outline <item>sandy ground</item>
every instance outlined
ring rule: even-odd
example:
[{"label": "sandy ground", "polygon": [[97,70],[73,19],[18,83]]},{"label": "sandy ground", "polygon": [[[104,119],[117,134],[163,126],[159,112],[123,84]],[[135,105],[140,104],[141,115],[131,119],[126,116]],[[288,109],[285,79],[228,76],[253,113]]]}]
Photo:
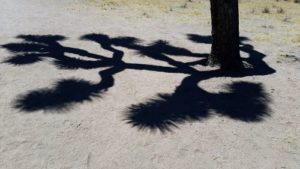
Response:
[{"label": "sandy ground", "polygon": [[[261,1],[257,0],[241,1],[241,37],[241,53],[248,68],[245,73],[234,76],[221,74],[214,68],[203,66],[206,56],[210,50],[209,37],[210,33],[209,2],[201,0],[184,1],[134,0],[87,1],[81,0],[50,0],[46,1],[32,0],[1,0],[0,31],[0,116],[0,169],[98,169],[102,168],[143,169],[221,168],[236,169],[293,169],[300,168],[300,37],[300,6],[291,2]],[[270,13],[263,13],[263,8],[268,8]]]}]

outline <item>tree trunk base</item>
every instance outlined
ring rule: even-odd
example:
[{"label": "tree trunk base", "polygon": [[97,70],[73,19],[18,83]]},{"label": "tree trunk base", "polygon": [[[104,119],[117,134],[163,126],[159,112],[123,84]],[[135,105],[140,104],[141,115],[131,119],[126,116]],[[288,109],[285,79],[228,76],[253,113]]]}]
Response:
[{"label": "tree trunk base", "polygon": [[211,53],[208,60],[209,65],[213,65],[220,64],[222,70],[237,71],[243,69],[243,66],[239,51],[239,21],[238,4],[238,0],[211,0],[211,8],[212,30],[212,44]]},{"label": "tree trunk base", "polygon": [[231,61],[226,63],[220,63],[222,62],[218,59],[219,58],[213,55],[211,53],[208,58],[208,66],[209,66],[213,67],[218,66],[222,69],[220,70],[231,72],[238,72],[244,70],[245,68],[240,58],[236,59],[235,61]]}]

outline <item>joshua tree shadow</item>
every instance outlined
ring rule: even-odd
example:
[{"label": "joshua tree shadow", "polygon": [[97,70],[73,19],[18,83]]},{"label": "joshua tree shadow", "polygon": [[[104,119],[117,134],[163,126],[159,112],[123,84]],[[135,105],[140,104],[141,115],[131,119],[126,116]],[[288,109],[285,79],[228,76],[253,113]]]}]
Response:
[{"label": "joshua tree shadow", "polygon": [[[238,77],[273,74],[275,70],[269,67],[263,60],[265,55],[257,51],[250,44],[242,44],[249,39],[245,37],[240,37],[241,45],[240,47],[241,51],[248,53],[250,57],[242,59],[251,67],[246,68],[243,72],[237,73],[228,73],[217,70],[202,72],[193,72],[183,80],[181,84],[176,89],[174,93],[170,94],[161,93],[145,102],[131,106],[127,114],[126,119],[128,123],[142,130],[149,129],[152,131],[160,130],[162,132],[170,131],[174,128],[177,128],[178,124],[194,121],[199,121],[204,118],[208,118],[211,114],[211,110],[224,116],[247,122],[257,122],[261,121],[266,117],[270,115],[270,110],[267,104],[270,102],[270,98],[264,89],[262,84],[258,83],[242,82],[238,82],[225,86],[228,92],[214,93],[209,93],[198,86],[199,82],[215,77],[227,76],[230,77]],[[191,34],[188,34],[188,39],[197,43],[210,43],[211,36],[203,36]]]},{"label": "joshua tree shadow", "polygon": [[[42,36],[30,35],[21,35],[16,37],[24,40],[20,43],[11,43],[2,46],[16,55],[3,62],[6,63],[16,65],[21,65],[32,64],[43,60],[46,58],[51,58],[54,65],[61,69],[90,69],[109,66],[113,65],[111,60],[103,56],[92,54],[84,50],[62,46],[59,42],[65,39],[65,37],[56,35],[46,35]],[[113,79],[110,75],[110,71],[104,71],[100,74],[102,81],[97,84],[93,84],[87,81],[79,79],[66,79],[60,80],[55,84],[53,89],[40,89],[32,91],[24,95],[21,95],[15,102],[14,107],[26,112],[31,112],[43,109],[46,110],[54,110],[51,112],[62,110],[66,110],[72,107],[73,104],[85,101],[91,101],[93,97],[100,97],[102,92],[113,85]],[[95,60],[84,60],[81,58],[68,57],[67,54],[75,54],[82,57],[87,57]]]},{"label": "joshua tree shadow", "polygon": [[[140,129],[160,130],[162,132],[170,131],[179,124],[190,121],[197,121],[210,116],[211,109],[222,115],[235,119],[250,122],[260,121],[269,115],[268,104],[270,100],[268,95],[264,90],[262,84],[246,82],[237,82],[226,86],[229,92],[217,93],[209,93],[198,86],[199,82],[213,78],[225,76],[230,77],[239,77],[271,74],[276,72],[263,61],[265,55],[255,50],[252,45],[242,44],[249,39],[241,37],[241,50],[249,54],[249,57],[243,60],[252,66],[247,68],[242,72],[238,73],[228,73],[217,70],[204,71],[200,72],[193,66],[200,65],[205,66],[208,54],[202,54],[194,53],[186,49],[170,45],[168,42],[160,40],[154,42],[148,45],[141,45],[141,40],[134,37],[119,37],[113,38],[103,34],[88,34],[81,37],[82,40],[89,40],[97,43],[104,49],[112,52],[112,57],[107,57],[91,53],[82,49],[72,48],[63,46],[58,42],[65,39],[65,37],[56,35],[23,35],[17,36],[24,41],[20,43],[10,43],[2,46],[15,55],[4,61],[4,63],[18,65],[32,64],[50,58],[53,63],[57,68],[64,69],[90,69],[106,67],[106,69],[99,72],[100,80],[98,83],[93,83],[80,79],[64,79],[57,82],[52,89],[38,89],[30,92],[17,98],[15,102],[14,107],[26,112],[33,112],[39,110],[51,110],[55,112],[63,112],[70,108],[72,108],[74,104],[86,101],[92,101],[94,97],[102,97],[103,93],[114,85],[114,75],[127,69],[186,74],[187,76],[177,88],[174,93],[168,94],[161,93],[145,102],[130,106],[126,112],[124,120],[129,124]],[[161,66],[145,64],[131,63],[123,62],[124,52],[115,47],[122,47],[134,50],[143,56],[168,63],[171,66]],[[210,36],[202,36],[188,33],[187,38],[192,41],[198,43],[210,43]],[[198,58],[200,60],[193,62],[184,62],[178,61],[173,58],[182,56]],[[78,57],[67,56],[70,54],[77,55]]]}]

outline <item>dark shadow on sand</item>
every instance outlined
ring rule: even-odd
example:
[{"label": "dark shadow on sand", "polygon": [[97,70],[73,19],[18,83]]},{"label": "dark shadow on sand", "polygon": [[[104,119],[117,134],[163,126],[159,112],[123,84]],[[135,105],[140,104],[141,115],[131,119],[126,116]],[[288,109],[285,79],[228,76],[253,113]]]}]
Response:
[{"label": "dark shadow on sand", "polygon": [[[226,85],[227,92],[213,93],[207,92],[197,85],[201,82],[211,78],[224,77],[238,77],[266,75],[276,72],[263,61],[265,55],[255,50],[253,46],[243,43],[250,40],[245,37],[241,37],[241,51],[248,53],[249,57],[243,59],[252,67],[247,67],[244,71],[236,73],[230,72],[223,72],[219,70],[198,71],[195,66],[206,66],[208,54],[194,53],[187,49],[174,46],[167,42],[162,40],[158,40],[145,46],[140,39],[133,37],[113,37],[103,34],[88,34],[81,37],[80,40],[92,41],[98,44],[102,48],[112,53],[112,57],[103,56],[98,54],[91,53],[83,49],[67,47],[60,44],[66,38],[59,35],[21,35],[17,37],[23,41],[19,43],[10,43],[2,46],[14,55],[2,63],[10,64],[18,66],[31,64],[43,61],[49,58],[53,65],[60,69],[85,69],[106,68],[99,72],[99,83],[93,83],[80,79],[61,79],[51,88],[33,90],[18,97],[15,102],[14,107],[25,112],[34,112],[40,110],[44,110],[54,112],[65,112],[73,107],[74,105],[88,101],[93,101],[93,98],[101,98],[107,90],[115,85],[114,75],[127,69],[138,70],[144,70],[167,73],[185,74],[186,76],[181,83],[176,89],[174,93],[161,93],[147,101],[130,106],[126,111],[124,120],[129,124],[142,130],[147,129],[154,131],[159,130],[162,132],[170,131],[179,124],[192,121],[198,121],[210,117],[212,111],[224,116],[234,119],[249,122],[258,122],[270,115],[268,105],[270,98],[264,89],[262,84],[241,81]],[[169,66],[154,65],[139,63],[127,63],[123,61],[125,53],[117,47],[121,47],[136,51],[142,56],[168,63]],[[211,36],[204,36],[193,34],[188,34],[187,39],[197,43],[210,43]],[[195,58],[197,61],[189,62],[183,62],[175,59],[182,56]]]}]

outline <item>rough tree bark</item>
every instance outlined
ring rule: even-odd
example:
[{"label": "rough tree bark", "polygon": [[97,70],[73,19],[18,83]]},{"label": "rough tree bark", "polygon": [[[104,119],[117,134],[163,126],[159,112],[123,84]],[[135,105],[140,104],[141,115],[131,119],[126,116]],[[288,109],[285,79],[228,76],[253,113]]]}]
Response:
[{"label": "rough tree bark", "polygon": [[239,17],[238,0],[210,0],[211,4],[212,33],[212,44],[211,53],[209,59],[209,65],[221,64],[221,69],[230,70],[239,70],[243,68],[239,50]]}]

